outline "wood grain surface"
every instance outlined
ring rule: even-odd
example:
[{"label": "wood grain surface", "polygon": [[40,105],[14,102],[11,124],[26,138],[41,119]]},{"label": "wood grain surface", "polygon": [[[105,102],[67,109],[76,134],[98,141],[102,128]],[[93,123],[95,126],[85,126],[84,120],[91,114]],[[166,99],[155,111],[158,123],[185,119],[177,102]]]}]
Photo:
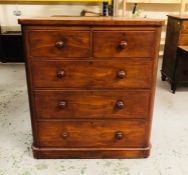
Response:
[{"label": "wood grain surface", "polygon": [[52,91],[46,90],[48,91],[35,91],[35,106],[37,113],[37,118],[42,119],[68,119],[91,118],[112,118],[116,119],[121,118],[147,118],[149,110],[150,92],[146,91],[104,91],[83,91],[79,90],[75,91],[67,90],[69,91]]},{"label": "wood grain surface", "polygon": [[31,114],[33,137],[33,143],[32,150],[35,158],[145,158],[149,156],[150,150],[150,139],[152,118],[156,83],[157,65],[160,39],[161,27],[165,21],[150,19],[135,19],[103,17],[96,18],[94,17],[82,18],[78,17],[60,18],[53,17],[51,18],[20,19],[19,22],[22,26],[25,50],[27,79]]}]

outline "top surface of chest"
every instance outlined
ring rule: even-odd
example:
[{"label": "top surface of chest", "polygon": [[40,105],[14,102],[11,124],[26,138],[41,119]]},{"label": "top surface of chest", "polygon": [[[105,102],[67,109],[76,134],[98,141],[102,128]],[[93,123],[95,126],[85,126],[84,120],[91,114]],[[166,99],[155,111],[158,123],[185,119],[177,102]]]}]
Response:
[{"label": "top surface of chest", "polygon": [[35,18],[23,19],[19,19],[19,23],[23,25],[37,25],[41,26],[44,25],[72,25],[77,26],[75,25],[84,26],[161,26],[165,23],[164,22],[163,20],[152,19],[140,18],[135,18],[115,17],[49,17],[47,18]]}]

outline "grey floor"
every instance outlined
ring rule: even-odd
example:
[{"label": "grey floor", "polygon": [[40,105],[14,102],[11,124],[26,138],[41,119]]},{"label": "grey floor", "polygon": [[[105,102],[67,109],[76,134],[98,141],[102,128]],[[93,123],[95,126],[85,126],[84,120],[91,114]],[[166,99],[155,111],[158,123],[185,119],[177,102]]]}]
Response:
[{"label": "grey floor", "polygon": [[158,74],[156,98],[152,134],[152,149],[151,156],[147,159],[83,159],[41,160],[37,160],[33,159],[30,147],[32,141],[30,121],[25,75],[24,65],[20,64],[0,64],[0,175],[78,175],[82,174],[89,175],[188,175],[188,94],[188,88],[180,88],[174,96],[169,89],[169,83],[160,81],[160,74]]}]

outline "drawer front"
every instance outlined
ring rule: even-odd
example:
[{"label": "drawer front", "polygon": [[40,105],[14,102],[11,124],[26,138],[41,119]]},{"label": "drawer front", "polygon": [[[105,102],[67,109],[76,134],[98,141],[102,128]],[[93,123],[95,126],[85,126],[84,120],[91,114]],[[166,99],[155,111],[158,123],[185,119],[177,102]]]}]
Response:
[{"label": "drawer front", "polygon": [[99,31],[101,32],[94,32],[94,38],[93,36],[94,44],[94,57],[104,57],[102,58],[109,57],[152,57],[154,53],[155,43],[155,32],[153,31],[121,31],[109,32],[103,31],[105,32]]},{"label": "drawer front", "polygon": [[184,20],[186,21],[182,21],[181,32],[183,33],[187,33],[188,35],[188,20]]},{"label": "drawer front", "polygon": [[82,58],[91,56],[90,55],[90,32],[84,31],[60,31],[56,30],[58,31],[33,31],[29,32],[28,36],[29,38],[29,52],[30,56],[35,57],[45,57],[46,59],[50,57],[59,58],[61,59],[66,58],[77,58],[82,57]]},{"label": "drawer front", "polygon": [[151,84],[152,76],[152,62],[148,61],[127,61],[122,61],[64,61],[42,61],[32,62],[31,69],[32,67],[32,74],[33,84],[35,87],[62,88],[82,88],[87,89],[100,88],[104,89],[105,88],[110,89],[114,88],[118,89],[125,88],[150,88],[152,83]]},{"label": "drawer front", "polygon": [[142,91],[135,92],[129,91],[35,91],[35,102],[37,114],[38,118],[53,118],[51,119],[57,118],[61,119],[68,118],[143,118],[148,115],[149,110],[149,106],[150,92]]},{"label": "drawer front", "polygon": [[44,147],[62,147],[66,148],[67,147],[71,148],[84,147],[94,147],[92,148],[98,147],[102,148],[103,147],[113,148],[118,147],[124,148],[125,147],[144,147],[145,139],[145,133],[146,123],[141,120],[129,121],[117,120],[119,121],[110,120],[106,121],[102,120],[83,121],[77,120],[79,121],[53,121],[49,122],[45,121],[37,123],[38,131],[38,142],[39,146]]},{"label": "drawer front", "polygon": [[178,45],[188,45],[188,33],[186,34],[180,34]]}]

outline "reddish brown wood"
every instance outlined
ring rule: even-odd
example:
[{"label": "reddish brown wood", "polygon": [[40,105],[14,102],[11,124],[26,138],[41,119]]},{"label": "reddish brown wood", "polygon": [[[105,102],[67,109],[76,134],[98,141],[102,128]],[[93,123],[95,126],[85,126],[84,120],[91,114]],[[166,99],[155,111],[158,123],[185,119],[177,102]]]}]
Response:
[{"label": "reddish brown wood", "polygon": [[71,158],[75,159],[82,158],[126,158],[147,158],[150,154],[150,147],[144,148],[136,148],[138,149],[132,148],[118,148],[112,149],[114,148],[72,148],[74,149],[68,148],[49,148],[51,147],[45,148],[40,148],[32,146],[33,152],[33,154],[35,158],[41,158],[45,159],[54,158],[66,158],[70,159]]},{"label": "reddish brown wood", "polygon": [[[149,112],[149,108],[150,92],[148,91],[88,91],[79,91],[81,90],[74,91],[68,90],[70,91],[51,91],[35,91],[34,95],[35,103],[35,107],[37,114],[38,118],[54,119],[89,118],[115,118],[113,119],[120,118],[146,118]],[[123,105],[121,104],[123,101]]]},{"label": "reddish brown wood", "polygon": [[148,125],[146,131],[146,141],[147,139],[146,144],[148,145],[150,144],[150,140],[152,124],[153,113],[154,107],[154,103],[156,87],[157,72],[158,66],[158,61],[160,46],[161,32],[162,28],[158,28],[157,30],[156,28],[156,33],[155,38],[156,44],[154,48],[153,48],[155,51],[155,53],[153,57],[154,58],[153,63],[152,82],[152,86],[150,102],[150,106],[149,113],[148,117],[149,117],[147,121],[148,121]]},{"label": "reddish brown wood", "polygon": [[152,48],[155,41],[155,31],[97,31],[93,33],[94,47],[94,57],[104,57],[102,58],[109,57],[118,57],[122,58],[131,57],[149,57],[153,56],[154,51]]},{"label": "reddish brown wood", "polygon": [[80,58],[89,57],[90,49],[90,32],[86,31],[72,31],[52,30],[45,31],[39,30],[35,31],[30,31],[28,34],[28,39],[30,43],[30,48],[29,50],[30,56],[35,57],[44,57],[47,59],[53,57],[62,59],[65,58]]},{"label": "reddish brown wood", "polygon": [[151,26],[156,27],[162,27],[160,26],[164,25],[164,20],[151,19],[143,18],[135,18],[115,17],[71,17],[45,17],[43,18],[33,18],[23,19],[19,19],[18,22],[23,25],[33,25],[44,26],[42,25],[49,26],[89,26],[123,26],[143,26],[147,27]]},{"label": "reddish brown wood", "polygon": [[[112,61],[113,60],[105,61],[84,61],[78,60],[80,61],[35,61],[31,63],[32,68],[31,69],[33,76],[33,85],[37,88],[43,88],[47,87],[52,88],[83,88],[92,89],[96,88],[103,89],[107,89],[138,88],[151,88],[152,74],[152,61],[136,60]],[[58,72],[63,72],[64,77],[57,77]]]},{"label": "reddish brown wood", "polygon": [[98,148],[96,147],[103,148],[107,147],[110,148],[131,148],[129,147],[135,148],[139,147],[143,148],[149,146],[145,144],[145,121],[139,120],[133,120],[129,121],[125,120],[108,120],[108,122],[104,120],[76,120],[78,121],[72,120],[67,121],[52,121],[48,122],[44,121],[37,123],[38,129],[38,145],[42,147],[52,147],[75,148]]},{"label": "reddish brown wood", "polygon": [[188,20],[183,20],[182,23],[181,29],[181,33],[188,33]]},{"label": "reddish brown wood", "polygon": [[181,34],[179,37],[179,39],[177,47],[180,45],[188,45],[188,40],[187,42],[188,38],[188,33],[186,34]]},{"label": "reddish brown wood", "polygon": [[150,137],[154,98],[157,65],[161,27],[164,22],[160,20],[140,19],[112,18],[81,18],[57,18],[35,19],[24,19],[18,20],[22,25],[25,46],[27,75],[33,134],[34,141],[33,146],[33,153],[35,158],[144,158],[149,156],[150,148]]}]

